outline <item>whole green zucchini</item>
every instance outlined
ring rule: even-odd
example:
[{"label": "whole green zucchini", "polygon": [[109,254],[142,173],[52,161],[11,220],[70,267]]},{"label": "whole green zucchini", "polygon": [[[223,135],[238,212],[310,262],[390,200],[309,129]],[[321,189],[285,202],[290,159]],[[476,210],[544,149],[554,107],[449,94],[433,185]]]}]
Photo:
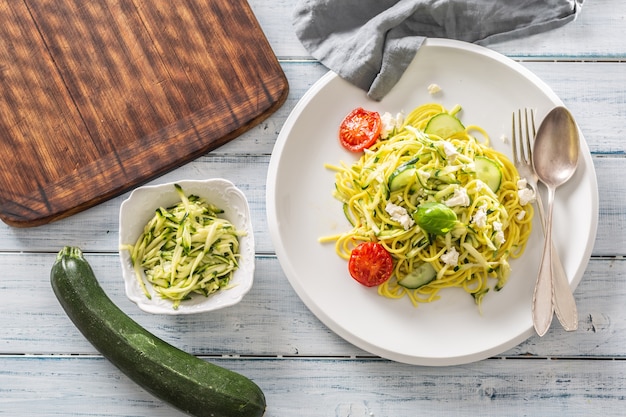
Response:
[{"label": "whole green zucchini", "polygon": [[202,360],[169,344],[147,331],[121,311],[109,298],[100,286],[90,265],[84,258],[80,249],[75,247],[65,247],[58,254],[51,271],[51,283],[55,294],[70,319],[94,347],[133,381],[158,398],[193,416],[234,417],[258,417],[264,414],[266,406],[264,394],[254,382],[239,374]]}]

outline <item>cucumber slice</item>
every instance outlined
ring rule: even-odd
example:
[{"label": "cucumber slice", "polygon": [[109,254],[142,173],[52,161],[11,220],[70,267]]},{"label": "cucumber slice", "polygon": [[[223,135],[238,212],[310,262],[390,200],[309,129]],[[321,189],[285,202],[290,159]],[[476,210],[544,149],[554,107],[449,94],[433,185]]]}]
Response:
[{"label": "cucumber slice", "polygon": [[423,263],[415,269],[402,279],[398,281],[398,284],[408,289],[416,289],[421,287],[433,281],[436,277],[437,273],[433,266],[429,263]]},{"label": "cucumber slice", "polygon": [[452,115],[447,113],[441,113],[432,117],[426,126],[425,131],[426,134],[432,134],[438,136],[443,139],[447,139],[456,133],[461,132],[465,130],[465,126],[461,123],[459,119]]},{"label": "cucumber slice", "polygon": [[393,192],[401,189],[405,187],[410,183],[415,181],[416,177],[416,169],[415,165],[407,164],[399,167],[391,174],[388,182],[389,190]]},{"label": "cucumber slice", "polygon": [[497,192],[500,187],[502,179],[502,173],[500,168],[497,162],[489,158],[482,156],[477,156],[475,159],[475,164],[476,174],[479,179],[489,186],[489,187],[493,192]]}]

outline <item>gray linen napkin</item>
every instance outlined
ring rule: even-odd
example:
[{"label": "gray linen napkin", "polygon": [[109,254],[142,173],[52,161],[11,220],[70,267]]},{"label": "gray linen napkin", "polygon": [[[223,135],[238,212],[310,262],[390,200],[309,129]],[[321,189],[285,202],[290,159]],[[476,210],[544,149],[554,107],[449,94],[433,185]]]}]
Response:
[{"label": "gray linen napkin", "polygon": [[297,36],[312,56],[347,81],[368,92],[370,98],[379,101],[393,88],[426,38],[447,38],[471,42],[483,45],[538,33],[555,28],[575,19],[582,6],[583,0],[298,0],[293,17],[293,23]]}]

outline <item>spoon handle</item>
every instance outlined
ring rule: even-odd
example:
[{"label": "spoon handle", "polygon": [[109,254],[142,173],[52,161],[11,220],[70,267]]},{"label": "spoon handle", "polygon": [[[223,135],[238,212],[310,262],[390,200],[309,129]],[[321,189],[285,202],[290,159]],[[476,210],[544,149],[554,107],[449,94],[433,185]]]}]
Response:
[{"label": "spoon handle", "polygon": [[554,302],[556,315],[563,328],[567,331],[575,331],[578,327],[578,315],[576,303],[562,264],[554,246],[552,250],[554,274],[553,281]]},{"label": "spoon handle", "polygon": [[545,335],[549,328],[554,314],[553,293],[553,284],[552,235],[552,220],[554,196],[555,192],[553,187],[548,187],[548,212],[547,221],[545,227],[545,234],[544,249],[533,297],[533,307],[532,311],[534,328],[539,336]]},{"label": "spoon handle", "polygon": [[[557,250],[552,240],[553,278],[553,301],[555,308],[556,315],[563,328],[567,331],[575,331],[578,327],[578,314],[575,300]],[[534,189],[537,200],[536,201],[542,228],[545,236],[546,230],[546,222],[543,204],[541,200],[541,196],[536,187]]]}]

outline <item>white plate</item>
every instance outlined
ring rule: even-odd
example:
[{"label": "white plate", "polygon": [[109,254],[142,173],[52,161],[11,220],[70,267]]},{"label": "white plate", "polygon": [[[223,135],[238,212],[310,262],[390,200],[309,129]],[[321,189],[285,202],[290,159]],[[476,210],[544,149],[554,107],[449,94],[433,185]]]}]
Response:
[{"label": "white plate", "polygon": [[[392,300],[377,295],[376,289],[363,287],[349,276],[346,263],[336,255],[333,244],[318,244],[318,237],[350,230],[340,203],[332,197],[334,174],[323,167],[324,163],[352,162],[357,157],[342,149],[337,140],[338,126],[345,115],[358,106],[381,112],[406,112],[423,103],[437,101],[450,108],[457,104],[462,105],[461,121],[484,127],[490,135],[494,147],[510,156],[510,142],[502,139],[510,136],[512,112],[523,107],[536,108],[539,122],[552,107],[563,104],[547,85],[519,64],[489,49],[458,41],[429,39],[393,90],[380,102],[369,101],[364,92],[331,73],[324,76],[310,89],[292,111],[277,140],[269,166],[267,185],[267,206],[269,227],[278,258],[289,281],[306,306],[326,325],[343,338],[368,352],[399,362],[435,366],[468,363],[501,353],[520,343],[533,334],[531,311],[532,294],[541,256],[543,238],[537,218],[526,251],[522,258],[511,262],[513,272],[503,291],[488,294],[484,300],[481,314],[470,296],[460,290],[451,289],[441,292],[441,300],[414,308],[408,299]],[[554,239],[573,289],[579,283],[589,259],[596,233],[598,210],[597,182],[589,150],[581,133],[581,156],[578,170],[568,183],[557,190],[554,218]],[[443,89],[439,95],[429,96],[427,85],[437,83]]]}]

